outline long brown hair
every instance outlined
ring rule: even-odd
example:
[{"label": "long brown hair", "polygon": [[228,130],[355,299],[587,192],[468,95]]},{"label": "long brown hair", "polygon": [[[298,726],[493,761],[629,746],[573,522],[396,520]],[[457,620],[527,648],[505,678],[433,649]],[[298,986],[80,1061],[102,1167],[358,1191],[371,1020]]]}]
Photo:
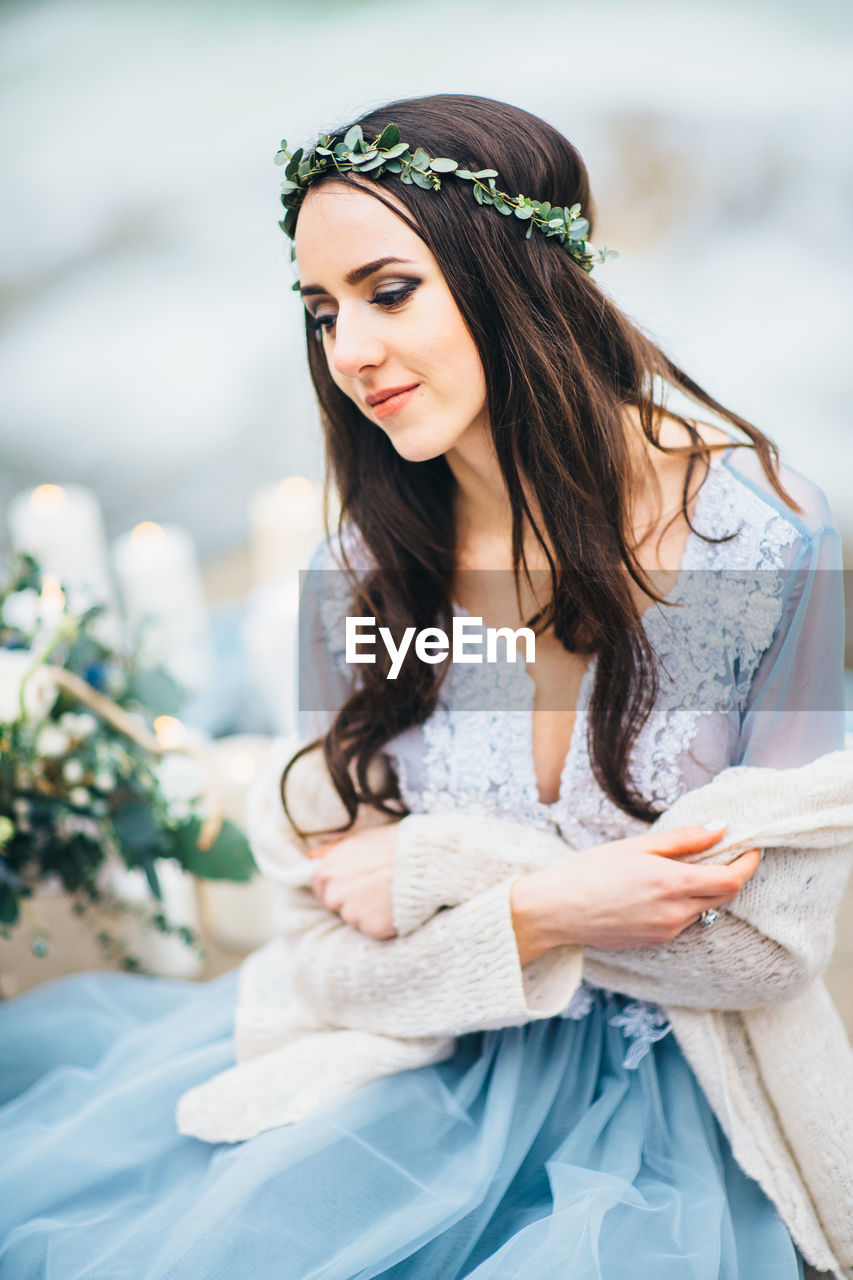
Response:
[{"label": "long brown hair", "polygon": [[[777,493],[793,505],[779,482],[777,448],[764,434],[706,393],[627,318],[568,254],[539,232],[525,239],[526,223],[474,205],[469,184],[446,179],[440,192],[426,193],[389,174],[360,186],[401,216],[432,252],[478,349],[485,376],[489,422],[512,513],[512,558],[518,584],[526,518],[549,562],[552,586],[551,604],[536,617],[537,627],[550,626],[567,651],[597,654],[588,748],[600,786],[624,812],[646,821],[655,817],[648,798],[637,792],[628,769],[631,748],[656,699],[655,661],[631,588],[631,579],[656,599],[628,541],[627,512],[633,473],[621,410],[635,406],[647,441],[661,450],[688,456],[681,508],[685,517],[694,468],[713,451],[689,421],[671,413],[688,431],[691,444],[674,450],[659,442],[661,384],[675,386],[743,432]],[[329,478],[341,495],[341,525],[352,522],[379,569],[353,578],[354,608],[399,635],[407,625],[445,625],[450,617],[455,545],[452,472],[443,457],[415,463],[400,457],[384,432],[371,426],[331,378],[323,350],[307,328],[308,359],[324,425]],[[390,103],[330,132],[338,139],[356,122],[369,140],[395,121],[405,140],[435,156],[452,156],[462,167],[497,169],[500,188],[561,206],[579,203],[594,235],[594,211],[585,164],[575,147],[551,125],[518,107],[477,96],[442,94]],[[393,775],[378,787],[368,782],[368,765],[394,736],[430,717],[447,667],[407,661],[393,683],[377,654],[321,741],[327,767],[349,816],[348,831],[362,802],[394,816],[405,813]],[[522,477],[536,495],[544,528],[539,529],[526,500]],[[391,191],[407,212],[385,199]]]}]

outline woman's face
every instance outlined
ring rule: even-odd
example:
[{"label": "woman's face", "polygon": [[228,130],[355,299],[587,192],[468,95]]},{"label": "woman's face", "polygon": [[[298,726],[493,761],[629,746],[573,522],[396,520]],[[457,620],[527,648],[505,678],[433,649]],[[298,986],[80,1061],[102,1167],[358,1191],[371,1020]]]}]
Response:
[{"label": "woman's face", "polygon": [[[327,182],[309,191],[299,213],[295,241],[302,295],[312,326],[318,326],[331,377],[374,427],[384,431],[398,453],[409,461],[425,461],[483,440],[488,434],[485,378],[477,349],[431,251],[407,225],[375,197],[342,184]],[[385,398],[392,389],[400,394]]]}]

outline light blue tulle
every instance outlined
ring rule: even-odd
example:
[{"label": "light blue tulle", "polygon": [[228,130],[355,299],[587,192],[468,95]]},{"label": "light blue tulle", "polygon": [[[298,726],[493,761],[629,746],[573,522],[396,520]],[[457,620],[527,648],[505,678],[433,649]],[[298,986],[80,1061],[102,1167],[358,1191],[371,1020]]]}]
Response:
[{"label": "light blue tulle", "polygon": [[625,998],[594,989],[586,1015],[465,1036],[447,1062],[377,1081],[296,1125],[273,1130],[242,1144],[212,1146],[177,1135],[173,1111],[179,1094],[231,1064],[235,973],[202,985],[113,974],[92,974],[60,980],[0,1007],[0,1272],[3,1280],[363,1280],[454,1280],[458,1277],[605,1280],[647,1275],[659,1280],[803,1280],[803,1263],[782,1220],[759,1186],[741,1171],[671,1032],[651,1044],[635,1067],[626,1067]]}]

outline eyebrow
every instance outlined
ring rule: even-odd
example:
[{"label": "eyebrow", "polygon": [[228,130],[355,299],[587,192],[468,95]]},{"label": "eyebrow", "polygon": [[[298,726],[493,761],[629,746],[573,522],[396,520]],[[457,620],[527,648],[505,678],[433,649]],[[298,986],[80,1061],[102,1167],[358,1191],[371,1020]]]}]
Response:
[{"label": "eyebrow", "polygon": [[[400,263],[411,263],[411,260],[388,256],[367,263],[353,269],[344,276],[345,283],[350,286],[355,286],[386,265]],[[300,292],[303,297],[320,294],[325,294],[329,291],[318,285],[300,286]]]}]

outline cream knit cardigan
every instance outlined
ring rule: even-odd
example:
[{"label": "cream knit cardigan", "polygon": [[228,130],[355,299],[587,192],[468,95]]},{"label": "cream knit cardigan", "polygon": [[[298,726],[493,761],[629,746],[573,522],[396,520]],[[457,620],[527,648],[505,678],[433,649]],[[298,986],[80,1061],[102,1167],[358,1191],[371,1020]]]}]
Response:
[{"label": "cream knit cardigan", "polygon": [[[310,887],[315,867],[302,851],[319,840],[300,841],[282,810],[278,780],[297,743],[278,738],[248,798],[247,829],[258,865],[280,887],[279,936],[243,963],[236,1019],[237,1065],[184,1095],[177,1106],[178,1129],[209,1142],[234,1142],[297,1120],[376,1077],[442,1060],[452,1054],[456,1035],[552,1017],[563,1011],[582,980],[663,1006],[674,1034],[732,1146],[734,1156],[774,1202],[808,1264],[838,1277],[853,1277],[853,1051],[821,976],[833,950],[835,913],[853,861],[853,752],[839,751],[796,769],[729,768],[708,784],[684,795],[655,824],[656,829],[726,821],[726,837],[710,852],[688,860],[726,862],[752,846],[764,850],[761,865],[710,930],[693,925],[668,944],[614,951],[558,946],[523,968],[519,962],[510,907],[511,883],[521,874],[566,860],[574,851],[558,836],[527,826],[471,814],[410,815],[398,823],[392,893],[396,937],[382,942],[363,935],[321,906]],[[305,830],[340,825],[346,817],[317,751],[300,759],[291,774],[288,796],[295,822]],[[358,829],[387,820],[368,808],[359,814]]]}]

